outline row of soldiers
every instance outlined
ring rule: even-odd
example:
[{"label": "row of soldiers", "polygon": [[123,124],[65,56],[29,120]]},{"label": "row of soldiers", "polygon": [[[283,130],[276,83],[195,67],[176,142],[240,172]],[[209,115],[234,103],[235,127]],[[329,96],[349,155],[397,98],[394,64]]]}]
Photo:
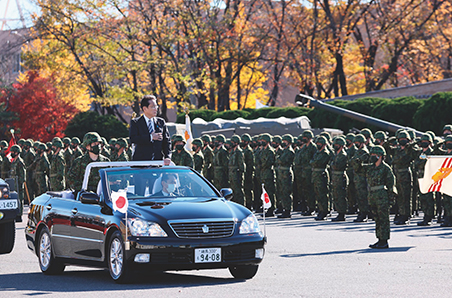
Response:
[{"label": "row of soldiers", "polygon": [[[75,160],[83,155],[86,151],[86,146],[82,145],[78,137],[70,138],[66,137],[62,139],[57,137],[50,142],[44,143],[30,139],[20,139],[17,144],[10,148],[11,155],[8,159],[7,152],[9,145],[5,140],[0,142],[0,160],[1,178],[6,179],[11,178],[15,179],[15,184],[21,204],[22,210],[24,202],[31,202],[34,198],[47,191],[61,191],[69,188],[73,188],[68,181],[67,176]],[[111,139],[108,144],[105,139],[98,136],[101,144],[101,154],[113,161],[128,161],[131,157],[131,152],[127,138]]]},{"label": "row of soldiers", "polygon": [[385,164],[389,165],[395,180],[393,187],[385,185],[385,189],[390,195],[391,211],[396,214],[393,222],[398,225],[408,224],[411,217],[417,215],[419,210],[424,211],[424,218],[418,225],[430,225],[432,220],[436,216],[441,226],[452,227],[452,197],[438,193],[420,194],[418,180],[424,176],[425,155],[452,155],[452,125],[444,125],[442,139],[430,131],[417,138],[413,131],[400,130],[390,138],[386,132],[379,131],[374,134],[367,128],[363,129],[357,134],[351,133],[333,138],[325,131],[316,137],[308,129],[296,138],[288,134],[281,137],[272,136],[267,133],[252,137],[246,133],[241,136],[235,135],[228,139],[221,135],[211,138],[208,134],[192,141],[192,155],[185,148],[185,139],[180,135],[172,135],[174,150],[172,159],[175,164],[192,167],[204,176],[218,189],[230,187],[234,194],[233,200],[259,212],[262,204],[260,197],[264,186],[273,206],[266,212],[266,216],[291,217],[291,211],[302,211],[302,215],[312,215],[317,212],[316,220],[325,220],[334,208],[339,214],[333,221],[345,221],[346,214],[359,213],[354,222],[364,222],[374,216],[369,203],[369,194],[376,190],[369,186],[366,168],[366,164],[372,163],[371,149],[378,146],[374,155],[384,156]]}]

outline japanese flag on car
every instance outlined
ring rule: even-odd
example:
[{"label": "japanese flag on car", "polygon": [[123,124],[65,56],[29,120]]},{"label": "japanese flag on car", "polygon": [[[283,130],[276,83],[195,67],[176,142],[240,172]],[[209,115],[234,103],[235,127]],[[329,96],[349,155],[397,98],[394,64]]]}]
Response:
[{"label": "japanese flag on car", "polygon": [[271,204],[271,200],[270,202],[269,196],[264,187],[264,184],[262,184],[262,192],[261,199],[263,202],[263,206],[264,210],[265,210],[269,209],[272,205]]},{"label": "japanese flag on car", "polygon": [[424,177],[419,180],[419,186],[421,193],[434,192],[440,192],[452,196],[452,175],[450,175],[452,172],[452,156],[428,156],[427,159],[424,170]]},{"label": "japanese flag on car", "polygon": [[111,195],[113,206],[114,211],[117,211],[125,214],[127,211],[128,207],[128,203],[127,194],[125,190],[120,190],[116,192],[114,190]]}]

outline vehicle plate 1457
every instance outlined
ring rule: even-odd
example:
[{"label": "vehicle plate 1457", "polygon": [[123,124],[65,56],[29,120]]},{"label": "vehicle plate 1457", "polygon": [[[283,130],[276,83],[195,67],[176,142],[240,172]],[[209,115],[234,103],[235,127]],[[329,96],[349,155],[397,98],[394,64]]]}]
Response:
[{"label": "vehicle plate 1457", "polygon": [[18,207],[18,201],[16,200],[0,200],[0,209],[17,209]]},{"label": "vehicle plate 1457", "polygon": [[199,249],[195,249],[195,263],[206,263],[221,262],[221,248],[203,248]]}]

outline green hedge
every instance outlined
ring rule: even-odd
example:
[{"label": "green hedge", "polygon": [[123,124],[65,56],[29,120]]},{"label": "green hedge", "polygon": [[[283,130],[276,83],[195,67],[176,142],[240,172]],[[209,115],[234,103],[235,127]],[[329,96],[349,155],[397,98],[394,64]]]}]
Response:
[{"label": "green hedge", "polygon": [[[433,130],[437,135],[442,135],[442,129],[445,124],[452,123],[452,92],[441,92],[435,94],[428,99],[419,99],[412,97],[402,97],[394,99],[378,98],[362,98],[352,101],[336,100],[327,103],[329,104],[367,115],[403,126],[412,127],[420,131]],[[361,129],[367,127],[374,131],[383,129],[361,122],[318,108],[311,109],[294,107],[286,108],[269,108],[255,109],[247,109],[236,111],[217,112],[210,110],[194,110],[189,113],[191,119],[199,117],[207,121],[211,121],[217,118],[220,118],[232,120],[241,117],[247,119],[256,119],[260,117],[271,118],[278,118],[283,116],[289,118],[295,118],[301,116],[308,116],[311,121],[312,128],[337,128],[347,132],[352,128]],[[178,115],[177,122],[184,123],[184,115]]]},{"label": "green hedge", "polygon": [[97,132],[108,140],[113,137],[128,137],[128,130],[125,124],[120,121],[112,115],[100,115],[99,113],[92,111],[88,111],[79,113],[69,122],[65,131],[65,135],[72,137],[79,137],[81,141],[87,132],[93,131]]}]

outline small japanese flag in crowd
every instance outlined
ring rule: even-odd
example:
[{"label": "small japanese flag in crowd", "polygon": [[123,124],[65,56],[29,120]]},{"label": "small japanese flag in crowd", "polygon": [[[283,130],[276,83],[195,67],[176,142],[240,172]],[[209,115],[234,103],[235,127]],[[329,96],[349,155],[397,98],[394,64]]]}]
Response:
[{"label": "small japanese flag in crowd", "polygon": [[193,136],[191,130],[191,122],[190,118],[187,113],[185,116],[185,123],[186,125],[184,134],[184,138],[186,142],[185,147],[186,150],[191,151],[192,151],[192,146]]},{"label": "small japanese flag in crowd", "polygon": [[263,206],[264,210],[265,210],[269,209],[272,205],[271,204],[271,200],[270,202],[269,196],[264,187],[264,185],[262,185],[262,192],[261,199],[263,202]]},{"label": "small japanese flag in crowd", "polygon": [[424,178],[419,179],[419,186],[421,193],[434,192],[440,192],[452,196],[452,157],[433,156],[429,156],[424,169]]},{"label": "small japanese flag in crowd", "polygon": [[128,204],[127,194],[125,190],[121,190],[117,192],[113,191],[111,195],[113,206],[114,211],[117,211],[125,214],[126,212],[127,214]]}]

